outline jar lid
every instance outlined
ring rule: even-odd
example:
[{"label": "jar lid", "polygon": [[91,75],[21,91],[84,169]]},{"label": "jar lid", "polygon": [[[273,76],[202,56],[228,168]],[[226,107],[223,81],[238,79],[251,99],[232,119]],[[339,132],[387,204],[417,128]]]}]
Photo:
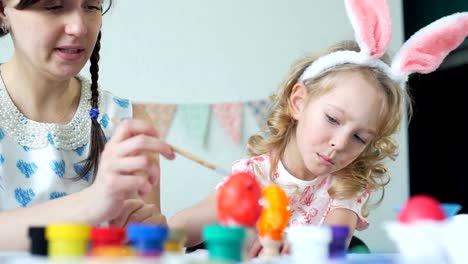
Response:
[{"label": "jar lid", "polygon": [[90,232],[91,230],[89,225],[85,224],[51,224],[46,227],[46,239],[49,240],[88,240],[90,237]]},{"label": "jar lid", "polygon": [[46,228],[43,226],[35,226],[33,227],[29,227],[28,230],[28,237],[32,238],[30,239],[45,240],[45,232]]},{"label": "jar lid", "polygon": [[133,241],[140,240],[144,240],[163,241],[167,239],[168,235],[168,226],[149,224],[139,224],[129,224],[127,228],[127,236],[129,240]]},{"label": "jar lid", "polygon": [[345,239],[348,237],[349,233],[349,227],[345,225],[331,225],[332,237],[334,239]]},{"label": "jar lid", "polygon": [[169,235],[168,240],[173,241],[185,241],[187,237],[187,232],[183,229],[175,228],[171,228],[169,231]]},{"label": "jar lid", "polygon": [[219,240],[226,241],[241,241],[245,240],[246,232],[245,228],[238,226],[227,226],[216,224],[212,224],[214,225],[206,225],[203,229],[203,238],[208,241],[215,241]]},{"label": "jar lid", "polygon": [[94,241],[101,241],[122,242],[124,241],[126,236],[126,232],[124,228],[114,227],[94,227],[91,231],[91,240]]},{"label": "jar lid", "polygon": [[299,243],[306,243],[304,244],[316,242],[321,243],[330,243],[332,239],[332,232],[330,227],[326,226],[314,226],[294,226],[287,228],[286,232],[288,241],[294,244]]}]

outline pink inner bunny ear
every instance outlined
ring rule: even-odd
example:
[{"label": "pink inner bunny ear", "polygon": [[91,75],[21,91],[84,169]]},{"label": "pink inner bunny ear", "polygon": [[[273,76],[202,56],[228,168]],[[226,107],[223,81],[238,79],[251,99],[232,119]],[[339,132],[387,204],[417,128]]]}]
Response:
[{"label": "pink inner bunny ear", "polygon": [[425,73],[429,73],[435,71],[440,65],[448,54],[462,43],[468,34],[468,12],[463,12],[444,17],[434,22],[423,28],[413,35],[401,48],[392,64],[392,68],[396,71],[407,75],[414,72]]},{"label": "pink inner bunny ear", "polygon": [[383,55],[388,46],[391,36],[391,19],[388,5],[386,0],[345,0],[345,3],[348,15],[350,19],[355,32],[356,39],[362,51],[367,53],[371,56],[377,58]]}]

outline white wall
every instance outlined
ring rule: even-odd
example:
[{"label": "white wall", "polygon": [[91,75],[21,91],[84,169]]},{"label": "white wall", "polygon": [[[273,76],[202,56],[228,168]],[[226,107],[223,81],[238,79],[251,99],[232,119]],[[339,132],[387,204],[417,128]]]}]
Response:
[{"label": "white wall", "polygon": [[[241,100],[264,99],[277,88],[293,61],[305,54],[317,51],[338,40],[353,37],[352,30],[345,13],[343,1],[293,0],[289,1],[271,0],[247,0],[227,1],[212,0],[170,1],[148,0],[131,1],[117,0],[113,8],[104,18],[101,60],[101,85],[118,95],[142,102],[185,103],[205,103]],[[221,177],[208,170],[179,156],[175,162],[162,161],[162,206],[165,213],[169,216],[201,199],[213,189]],[[359,234],[375,251],[386,251],[394,249],[381,229],[381,222],[395,218],[393,207],[401,204],[408,198],[408,160],[406,123],[397,138],[402,146],[400,158],[390,165],[393,178],[382,206],[370,213],[371,228]],[[246,112],[241,146],[234,146],[216,122],[211,121],[206,146],[196,146],[187,136],[176,116],[167,141],[228,169],[231,162],[246,155],[244,146],[248,136],[258,130],[252,116]],[[393,20],[392,52],[403,42],[401,1],[391,0],[390,4]],[[0,44],[0,58],[3,62],[12,53],[8,43],[3,40]]]}]

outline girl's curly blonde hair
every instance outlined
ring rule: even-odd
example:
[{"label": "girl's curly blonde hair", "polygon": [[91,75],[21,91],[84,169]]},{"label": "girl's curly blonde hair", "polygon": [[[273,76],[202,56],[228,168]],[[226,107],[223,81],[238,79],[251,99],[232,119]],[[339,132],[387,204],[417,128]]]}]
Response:
[{"label": "girl's curly blonde hair", "polygon": [[[358,72],[365,78],[371,82],[378,83],[386,95],[381,121],[377,130],[377,135],[361,154],[349,165],[341,170],[334,173],[337,179],[336,183],[328,190],[331,198],[338,199],[347,199],[355,196],[362,192],[381,190],[381,195],[376,204],[377,206],[384,198],[384,186],[388,184],[390,178],[384,162],[386,158],[394,159],[397,154],[397,145],[392,136],[398,131],[402,117],[404,102],[410,102],[410,98],[406,90],[401,88],[400,84],[393,81],[384,73],[375,68],[352,64],[342,64],[323,72],[314,78],[305,80],[304,83],[309,92],[309,100],[325,94],[333,88],[333,82],[339,73],[346,71]],[[288,143],[291,139],[296,130],[297,122],[292,116],[290,97],[293,87],[306,68],[317,59],[322,56],[336,51],[345,50],[359,51],[359,47],[355,41],[344,41],[331,47],[317,56],[307,57],[297,62],[292,68],[287,78],[283,83],[277,93],[271,96],[272,103],[266,124],[261,133],[251,136],[248,141],[247,150],[250,156],[256,156],[268,153],[272,153],[272,169],[269,174],[270,181],[272,180],[279,161],[283,154]],[[388,64],[390,57],[386,54],[380,59]],[[368,215],[367,204],[363,211],[364,216]],[[408,112],[411,117],[411,104],[409,104]]]}]

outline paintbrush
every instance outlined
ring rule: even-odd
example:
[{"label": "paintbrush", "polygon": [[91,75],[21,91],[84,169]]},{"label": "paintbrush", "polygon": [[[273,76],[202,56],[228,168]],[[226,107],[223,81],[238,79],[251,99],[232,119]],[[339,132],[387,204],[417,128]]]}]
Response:
[{"label": "paintbrush", "polygon": [[[231,174],[227,171],[215,165],[196,156],[188,152],[174,146],[166,142],[171,148],[174,152],[205,167],[214,171],[220,175],[223,176],[227,176]],[[121,123],[121,121],[117,119],[113,119],[113,123],[117,124],[117,125]]]},{"label": "paintbrush", "polygon": [[210,169],[223,176],[227,176],[231,173],[229,173],[225,170],[221,168],[192,154],[183,150],[172,145],[168,144],[173,150],[176,153],[181,155],[188,159],[198,163],[203,166]]}]

